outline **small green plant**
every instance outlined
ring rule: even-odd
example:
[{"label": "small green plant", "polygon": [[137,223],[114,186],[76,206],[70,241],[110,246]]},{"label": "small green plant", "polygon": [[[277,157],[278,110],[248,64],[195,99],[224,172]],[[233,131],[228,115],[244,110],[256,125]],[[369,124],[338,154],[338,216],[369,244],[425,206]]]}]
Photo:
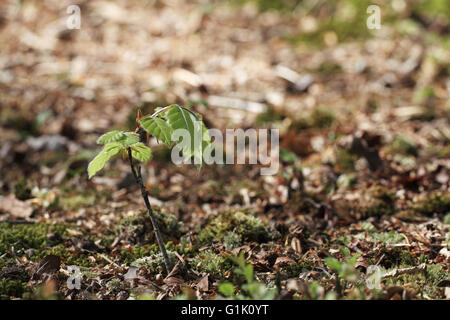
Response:
[{"label": "small green plant", "polygon": [[[359,272],[355,268],[356,261],[361,254],[356,254],[350,257],[350,250],[344,247],[340,249],[343,255],[344,255],[345,261],[342,262],[335,258],[331,257],[325,258],[325,262],[327,266],[335,272],[336,282],[336,290],[339,296],[342,296],[343,292],[347,285],[347,283],[357,283],[359,276]],[[343,279],[343,287],[342,285],[342,281]]]},{"label": "small green plant", "polygon": [[232,258],[233,262],[238,266],[234,270],[234,274],[239,276],[243,276],[244,280],[239,295],[234,294],[235,289],[233,284],[229,282],[225,282],[221,284],[218,289],[220,293],[226,297],[231,298],[238,300],[246,300],[250,299],[259,300],[273,300],[276,296],[278,291],[274,288],[268,288],[265,284],[255,280],[254,275],[253,265],[246,262],[245,258],[242,255],[238,257]]},{"label": "small green plant", "polygon": [[[139,108],[136,121],[137,129],[133,132],[126,132],[115,130],[106,133],[99,137],[97,143],[105,146],[103,150],[90,162],[88,168],[89,178],[91,178],[99,172],[111,158],[117,155],[122,155],[123,159],[128,159],[131,171],[137,183],[140,187],[142,197],[144,200],[155,234],[156,239],[161,251],[167,273],[169,273],[171,264],[164,245],[156,218],[153,212],[148,196],[148,191],[144,183],[141,173],[141,166],[138,162],[147,163],[150,159],[152,154],[151,149],[147,146],[150,134],[171,148],[180,143],[183,156],[186,161],[193,157],[200,170],[201,166],[203,150],[210,144],[210,138],[206,127],[198,114],[185,107],[174,104],[163,108],[157,108],[156,112],[151,115],[143,116]],[[179,129],[183,130],[190,141],[184,141],[183,136],[173,135]],[[199,143],[197,137],[201,138]],[[138,160],[137,164],[134,160]]]}]

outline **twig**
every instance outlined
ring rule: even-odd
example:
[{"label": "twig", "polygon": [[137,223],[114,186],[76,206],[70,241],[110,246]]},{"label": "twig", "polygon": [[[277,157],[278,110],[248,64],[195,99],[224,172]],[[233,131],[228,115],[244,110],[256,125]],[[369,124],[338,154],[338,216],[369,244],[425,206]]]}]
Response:
[{"label": "twig", "polygon": [[393,277],[395,277],[399,275],[406,274],[417,273],[415,272],[424,271],[426,268],[426,264],[424,263],[418,266],[407,268],[395,269],[386,273],[382,276],[383,279]]},{"label": "twig", "polygon": [[164,244],[156,219],[154,215],[148,198],[148,194],[147,190],[144,185],[142,180],[141,169],[141,165],[134,165],[132,157],[132,152],[130,147],[128,147],[128,156],[131,169],[133,175],[138,185],[140,186],[141,194],[144,200],[147,210],[149,216],[152,223],[156,238],[162,254],[164,261],[167,273],[169,274],[171,270],[170,263]]}]

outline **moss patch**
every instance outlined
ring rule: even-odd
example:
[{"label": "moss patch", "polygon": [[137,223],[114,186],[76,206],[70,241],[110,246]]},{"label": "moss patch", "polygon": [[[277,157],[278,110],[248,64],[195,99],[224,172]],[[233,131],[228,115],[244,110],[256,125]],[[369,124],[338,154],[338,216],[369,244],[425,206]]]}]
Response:
[{"label": "moss patch", "polygon": [[155,254],[159,252],[159,248],[154,244],[150,245],[148,245],[142,246],[138,245],[124,249],[121,250],[120,255],[120,262],[128,264],[138,259]]},{"label": "moss patch", "polygon": [[200,271],[209,273],[216,276],[222,276],[225,271],[231,268],[232,263],[228,257],[214,253],[212,250],[206,250],[206,251],[198,253],[192,260],[190,264],[193,269]]},{"label": "moss patch", "polygon": [[[148,268],[153,273],[160,273],[162,269],[163,271],[164,265],[164,260],[161,253],[157,253],[146,257],[140,258],[136,260],[131,263],[131,266],[138,267],[138,268],[143,267]],[[177,260],[177,258],[174,252],[172,251],[167,251],[168,256],[171,264],[174,265]]]},{"label": "moss patch", "polygon": [[311,263],[305,260],[301,259],[294,263],[291,263],[282,268],[281,270],[286,278],[298,277],[300,273],[307,271],[313,270],[315,266]]},{"label": "moss patch", "polygon": [[[0,223],[0,255],[10,252],[11,248],[14,248],[14,254],[18,256],[26,255],[28,250],[32,250],[33,252],[29,259],[33,261],[39,261],[48,255],[52,254],[60,257],[64,263],[87,267],[92,266],[92,264],[88,259],[89,253],[80,252],[76,249],[74,250],[66,247],[63,242],[65,237],[71,237],[66,231],[67,226],[63,225],[53,225],[40,223],[34,224],[20,224]],[[10,261],[5,258],[0,263],[0,267],[10,265]],[[50,236],[58,233],[59,236]]]},{"label": "moss patch", "polygon": [[437,194],[432,194],[428,197],[419,202],[414,208],[414,211],[421,214],[426,216],[430,216],[434,214],[445,214],[450,213],[450,195]]},{"label": "moss patch", "polygon": [[364,217],[380,217],[386,215],[392,215],[395,211],[395,194],[389,190],[384,187],[379,185],[375,185],[368,190],[367,196],[363,202],[362,215]]},{"label": "moss patch", "polygon": [[335,117],[334,113],[322,107],[319,107],[314,109],[312,113],[308,116],[304,118],[297,119],[292,123],[291,128],[297,130],[302,130],[312,128],[327,128],[331,126],[334,122],[336,117]]},{"label": "moss patch", "polygon": [[59,244],[62,241],[59,239],[49,239],[46,234],[52,233],[56,233],[67,236],[66,231],[66,227],[61,225],[54,225],[38,223],[39,224],[12,224],[4,222],[0,224],[0,254],[5,253],[13,247],[16,252],[18,252],[29,249],[44,249],[45,247],[52,246]]},{"label": "moss patch", "polygon": [[392,248],[384,248],[383,253],[385,256],[381,262],[381,266],[387,269],[397,267],[408,267],[417,265],[417,259],[413,256],[411,252],[398,247]]},{"label": "moss patch", "polygon": [[12,297],[16,297],[21,298],[23,294],[27,291],[26,286],[26,282],[19,280],[5,278],[1,278],[3,279],[0,279],[0,300],[8,300]]},{"label": "moss patch", "polygon": [[[128,241],[139,244],[145,244],[154,242],[155,238],[153,228],[149,217],[146,211],[142,211],[138,215],[122,218],[118,225],[114,226],[113,231],[114,234]],[[182,222],[178,221],[177,217],[171,214],[166,213],[157,207],[153,207],[153,211],[162,234],[165,239],[179,239],[181,232]]]},{"label": "moss patch", "polygon": [[[214,241],[224,241],[225,237],[229,237],[231,232],[235,233],[234,240],[240,237],[241,241],[250,241],[265,242],[273,239],[275,235],[269,230],[269,228],[263,225],[262,221],[247,210],[231,210],[220,214],[217,216],[210,219],[206,227],[201,230],[197,238],[198,242],[202,244],[210,243]],[[236,241],[233,245],[237,245]]]},{"label": "moss patch", "polygon": [[408,286],[410,290],[413,290],[415,294],[419,295],[421,298],[425,298],[425,294],[428,298],[435,299],[445,299],[444,288],[436,286],[441,281],[450,279],[450,275],[449,271],[444,270],[443,266],[436,264],[432,264],[428,265],[425,271],[417,274],[403,275],[387,280],[387,284],[393,284],[403,286]]}]

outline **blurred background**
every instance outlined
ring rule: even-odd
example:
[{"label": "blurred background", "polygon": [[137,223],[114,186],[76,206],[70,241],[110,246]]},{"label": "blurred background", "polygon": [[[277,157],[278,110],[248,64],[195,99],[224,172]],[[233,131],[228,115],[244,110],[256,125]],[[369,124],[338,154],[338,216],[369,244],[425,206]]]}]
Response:
[{"label": "blurred background", "polygon": [[[292,164],[301,159],[303,166],[315,169],[324,164],[331,165],[338,175],[347,170],[355,170],[354,156],[335,147],[347,135],[363,135],[370,147],[379,149],[383,157],[409,172],[431,157],[443,159],[432,168],[448,171],[449,140],[450,44],[449,24],[450,8],[446,0],[413,1],[409,0],[381,1],[350,0],[332,1],[310,0],[283,0],[183,1],[179,0],[129,1],[59,1],[4,0],[0,6],[0,142],[0,190],[5,194],[12,192],[22,179],[27,178],[27,184],[39,188],[51,188],[60,184],[72,191],[86,184],[86,165],[95,152],[95,140],[100,133],[113,128],[134,130],[137,105],[149,114],[156,107],[176,103],[190,105],[203,114],[208,126],[220,128],[276,127],[281,130],[283,163]],[[367,26],[367,7],[372,4],[380,6],[381,28],[370,30]],[[80,9],[80,29],[69,29],[67,8],[75,3]],[[167,151],[155,152],[154,162],[167,160]],[[118,164],[117,179],[123,175],[123,168]],[[358,169],[368,168],[362,162]]]}]

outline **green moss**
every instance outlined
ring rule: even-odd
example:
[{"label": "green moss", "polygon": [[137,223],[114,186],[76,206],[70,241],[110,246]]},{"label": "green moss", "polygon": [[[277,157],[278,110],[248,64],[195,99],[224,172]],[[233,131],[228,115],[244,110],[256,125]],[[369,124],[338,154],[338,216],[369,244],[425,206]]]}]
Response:
[{"label": "green moss", "polygon": [[419,202],[413,209],[416,212],[426,216],[430,216],[434,214],[445,214],[450,213],[450,195],[447,195],[436,193],[430,195],[425,199]]},{"label": "green moss", "polygon": [[[32,248],[34,252],[30,259],[33,261],[39,261],[46,256],[51,254],[59,256],[67,264],[89,267],[93,264],[87,259],[90,254],[86,253],[75,252],[68,248],[66,248],[62,242],[64,237],[71,237],[66,231],[67,226],[61,225],[53,225],[40,223],[36,224],[18,224],[0,223],[0,255],[6,253],[13,247],[16,255],[25,255],[25,251]],[[47,237],[53,233],[57,233],[62,237]]]},{"label": "green moss", "polygon": [[108,289],[112,292],[117,292],[121,290],[123,286],[122,287],[123,283],[120,279],[117,278],[111,279],[113,280],[108,281],[106,285]]},{"label": "green moss", "polygon": [[231,231],[227,233],[226,233],[224,237],[224,244],[226,249],[232,249],[240,246],[242,242],[241,237],[240,235],[235,232]]},{"label": "green moss", "polygon": [[35,254],[31,259],[35,261],[39,261],[48,255],[54,255],[59,256],[64,263],[68,265],[76,265],[82,267],[93,267],[94,265],[89,261],[88,257],[92,255],[91,253],[85,253],[71,250],[70,248],[67,248],[62,244],[55,246],[35,252]]},{"label": "green moss", "polygon": [[265,111],[261,113],[256,117],[255,121],[257,124],[261,124],[270,123],[282,120],[286,116],[277,110],[272,106],[268,106]]},{"label": "green moss", "polygon": [[26,179],[23,177],[21,177],[16,183],[14,187],[14,193],[17,199],[22,200],[26,200],[32,198],[31,189],[28,184]]},{"label": "green moss", "polygon": [[432,264],[428,265],[425,271],[420,273],[403,275],[387,280],[387,284],[393,284],[403,286],[408,285],[418,296],[418,298],[424,298],[425,294],[428,298],[435,299],[445,299],[444,288],[438,287],[437,286],[438,283],[443,280],[450,280],[450,272],[445,270],[441,265],[436,264]]},{"label": "green moss", "polygon": [[216,276],[222,276],[225,271],[231,268],[232,263],[228,257],[214,253],[212,250],[207,250],[197,254],[192,260],[190,264],[193,269],[203,272],[209,273]]},{"label": "green moss", "polygon": [[342,148],[338,148],[336,156],[335,165],[339,171],[351,171],[355,170],[355,163],[358,158],[354,155],[348,152],[346,149]]},{"label": "green moss", "polygon": [[244,4],[248,2],[252,2],[256,4],[261,11],[273,10],[284,11],[288,11],[292,10],[303,1],[301,0],[232,0],[232,4],[233,3],[237,5],[241,5]]},{"label": "green moss", "polygon": [[288,265],[282,268],[282,272],[284,272],[286,278],[298,277],[300,273],[307,271],[313,270],[314,269],[314,265],[306,260],[301,259],[297,261],[298,262],[288,264]]},{"label": "green moss", "polygon": [[159,252],[159,249],[156,244],[151,244],[153,245],[148,245],[142,246],[138,245],[128,248],[120,250],[120,254],[119,258],[121,263],[125,263],[128,264],[136,260],[137,259],[143,258],[147,256],[150,256]]},{"label": "green moss", "polygon": [[379,217],[393,214],[395,211],[395,194],[384,187],[379,185],[375,185],[368,190],[368,199],[362,201],[362,215],[364,218],[369,217]]},{"label": "green moss", "polygon": [[390,151],[394,153],[398,153],[404,155],[408,155],[416,157],[418,156],[418,151],[419,151],[418,147],[406,139],[400,136],[396,137],[392,143],[390,150]]},{"label": "green moss", "polygon": [[391,248],[385,248],[382,250],[384,257],[380,265],[387,269],[397,267],[408,267],[417,265],[417,260],[412,254],[409,250],[398,247]]},{"label": "green moss", "polygon": [[[115,235],[132,242],[140,244],[145,244],[155,241],[153,227],[146,211],[142,211],[137,215],[123,218],[120,220],[118,225],[114,226],[112,231]],[[163,211],[158,207],[153,207],[153,212],[156,218],[160,231],[165,239],[178,239],[181,235],[181,228],[183,224],[179,221],[175,215],[169,214]]]},{"label": "green moss", "polygon": [[[148,268],[153,273],[159,273],[161,268],[162,270],[164,267],[164,260],[161,253],[157,253],[146,257],[140,258],[136,260],[131,263],[131,266],[138,267],[138,268],[143,267]],[[177,260],[177,258],[174,252],[172,251],[167,251],[168,257],[171,264],[174,265]]]},{"label": "green moss", "polygon": [[312,70],[315,72],[325,74],[334,74],[342,72],[342,68],[341,65],[335,63],[325,62],[324,61],[316,70]]},{"label": "green moss", "polygon": [[[329,13],[326,18],[320,19],[320,23],[316,31],[288,36],[288,40],[292,41],[295,44],[302,44],[306,46],[322,46],[324,43],[323,39],[325,34],[328,32],[334,32],[340,42],[363,39],[368,38],[371,34],[371,30],[367,29],[366,22],[368,16],[366,12],[367,8],[371,3],[366,0],[343,0],[341,1],[330,1],[325,3],[326,9]],[[384,22],[386,19],[386,13],[383,17]]]},{"label": "green moss", "polygon": [[269,230],[262,222],[259,218],[257,218],[250,212],[246,210],[232,210],[219,214],[218,216],[211,218],[206,227],[201,230],[197,238],[198,242],[202,244],[210,243],[214,241],[223,241],[226,236],[231,232],[233,232],[240,237],[241,241],[252,241],[265,242],[272,239],[274,235]]},{"label": "green moss", "polygon": [[100,201],[96,198],[101,196],[100,194],[96,194],[89,190],[81,192],[73,192],[73,190],[63,190],[63,194],[59,197],[58,202],[58,206],[66,210],[77,210],[86,207],[91,206]]},{"label": "green moss", "polygon": [[43,249],[48,246],[53,246],[58,244],[61,240],[51,240],[47,238],[47,234],[56,232],[62,235],[67,235],[65,231],[67,227],[60,225],[53,225],[40,223],[34,224],[12,224],[4,222],[0,224],[0,254],[2,254],[14,247],[15,251],[18,252],[28,249]]},{"label": "green moss", "polygon": [[335,120],[335,116],[333,112],[330,111],[323,108],[315,108],[311,116],[311,122],[313,127],[318,128],[327,128],[331,126]]},{"label": "green moss", "polygon": [[349,173],[349,174],[341,174],[337,180],[337,185],[342,188],[346,189],[350,189],[356,184],[357,180],[357,175],[353,173]]},{"label": "green moss", "polygon": [[91,206],[94,205],[95,201],[95,195],[89,194],[91,195],[82,195],[78,194],[73,196],[67,197],[61,197],[59,200],[59,205],[61,205],[64,209],[71,210],[76,210],[87,206]]},{"label": "green moss", "polygon": [[444,19],[448,22],[450,21],[450,7],[447,0],[429,0],[425,1],[415,1],[413,7],[414,12],[420,15],[426,14],[428,18],[434,20],[439,17],[439,18]]},{"label": "green moss", "polygon": [[11,298],[12,297],[21,298],[22,296],[26,291],[26,282],[19,280],[4,278],[0,280],[0,300],[7,300]]},{"label": "green moss", "polygon": [[296,120],[292,122],[291,128],[297,130],[301,130],[311,128],[329,128],[334,122],[336,117],[335,117],[334,113],[322,107],[319,107],[314,109],[314,110],[309,116],[302,118]]}]

